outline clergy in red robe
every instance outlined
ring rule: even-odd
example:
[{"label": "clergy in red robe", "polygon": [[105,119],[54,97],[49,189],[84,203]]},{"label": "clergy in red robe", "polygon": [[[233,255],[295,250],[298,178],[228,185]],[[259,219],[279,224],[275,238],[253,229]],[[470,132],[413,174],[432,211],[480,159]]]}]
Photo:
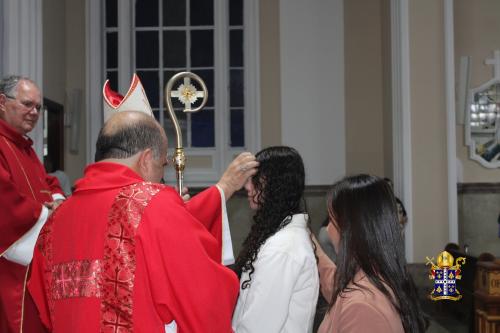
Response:
[{"label": "clergy in red robe", "polygon": [[38,317],[33,301],[25,292],[25,286],[28,275],[28,266],[31,260],[36,239],[40,230],[54,206],[54,200],[64,198],[57,179],[47,174],[32,148],[33,141],[26,136],[36,124],[40,114],[41,95],[39,89],[30,79],[17,76],[10,76],[0,80],[0,225],[0,333],[18,333],[23,331],[20,327],[24,327],[24,332],[42,332],[43,328]]},{"label": "clergy in red robe", "polygon": [[86,168],[84,177],[77,182],[73,195],[60,206],[41,231],[35,250],[29,289],[40,312],[41,319],[51,332],[91,333],[96,332],[165,332],[165,325],[181,333],[231,332],[231,318],[238,294],[239,284],[236,275],[222,264],[224,250],[232,253],[224,203],[254,173],[257,163],[251,153],[243,153],[232,162],[219,182],[185,203],[172,188],[159,184],[167,162],[166,136],[162,127],[150,116],[137,112],[121,112],[112,116],[105,124],[99,135],[96,147],[96,163]]}]

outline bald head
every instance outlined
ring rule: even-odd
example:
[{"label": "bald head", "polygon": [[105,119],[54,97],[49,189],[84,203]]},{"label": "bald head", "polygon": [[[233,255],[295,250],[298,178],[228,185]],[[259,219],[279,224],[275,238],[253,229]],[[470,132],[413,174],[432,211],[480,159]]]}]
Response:
[{"label": "bald head", "polygon": [[167,139],[164,130],[156,120],[150,116],[140,112],[132,111],[127,111],[114,114],[104,125],[99,134],[96,145],[96,150],[95,161],[97,162],[106,159],[125,159],[149,148],[153,151],[155,158],[159,158],[167,150]]}]

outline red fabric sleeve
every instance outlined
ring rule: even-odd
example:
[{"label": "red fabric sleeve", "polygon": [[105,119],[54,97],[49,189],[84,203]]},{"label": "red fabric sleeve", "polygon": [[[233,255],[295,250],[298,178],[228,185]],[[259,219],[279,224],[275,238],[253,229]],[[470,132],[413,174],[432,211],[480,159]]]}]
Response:
[{"label": "red fabric sleeve", "polygon": [[222,239],[222,209],[220,192],[216,186],[212,186],[196,195],[186,203],[186,208],[197,220],[203,224],[206,228],[215,238],[221,245]]},{"label": "red fabric sleeve", "polygon": [[217,252],[218,247],[215,240],[199,222],[187,211],[182,203],[170,201],[166,209],[165,204],[168,199],[164,193],[159,193],[152,201],[144,213],[142,221],[138,230],[138,237],[143,251],[151,288],[151,292],[158,314],[166,324],[175,319],[179,333],[195,332],[218,333],[232,332],[231,320],[239,289],[238,279],[234,273],[213,259],[213,254]]},{"label": "red fabric sleeve", "polygon": [[[38,243],[35,247],[33,258],[31,266],[31,270],[30,279],[28,283],[28,289],[37,307],[42,323],[52,332],[52,326],[49,313],[49,308],[48,301],[46,297],[48,294],[46,288],[50,288],[44,284],[44,273],[46,269],[45,260],[43,256],[38,249]],[[41,240],[39,238],[38,242]]]},{"label": "red fabric sleeve", "polygon": [[1,196],[0,205],[0,211],[2,215],[0,219],[0,229],[3,233],[0,237],[0,255],[4,252],[16,241],[23,235],[35,224],[39,217],[42,209],[42,205],[33,199],[21,194],[12,180],[10,175],[3,165],[0,160],[0,192]]}]

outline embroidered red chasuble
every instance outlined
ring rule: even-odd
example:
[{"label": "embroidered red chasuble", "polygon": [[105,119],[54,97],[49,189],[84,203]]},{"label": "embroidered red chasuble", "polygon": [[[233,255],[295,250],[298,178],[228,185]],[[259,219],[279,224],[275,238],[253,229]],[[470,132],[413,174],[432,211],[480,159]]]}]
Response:
[{"label": "embroidered red chasuble", "polygon": [[41,231],[34,254],[29,288],[45,325],[54,332],[149,332],[165,332],[164,325],[176,320],[178,332],[200,333],[213,332],[231,332],[231,318],[239,287],[237,276],[221,264],[222,221],[221,198],[218,188],[212,187],[194,197],[186,205],[171,187],[145,182],[129,168],[118,164],[99,162],[86,168],[84,177],[77,182],[74,194],[60,206]]},{"label": "embroidered red chasuble", "polygon": [[[57,193],[62,195],[62,191],[56,178],[48,175],[32,148],[32,141],[20,134],[0,118],[0,215],[0,252],[1,256],[0,261],[0,332],[12,332],[19,333],[21,329],[21,317],[25,315],[24,332],[39,332],[41,328],[37,315],[32,313],[34,306],[30,298],[25,294],[25,281],[28,273],[27,267],[7,260],[3,256],[7,249],[23,236],[39,220],[43,203],[53,201],[52,195]],[[23,296],[28,304],[23,305]]]}]

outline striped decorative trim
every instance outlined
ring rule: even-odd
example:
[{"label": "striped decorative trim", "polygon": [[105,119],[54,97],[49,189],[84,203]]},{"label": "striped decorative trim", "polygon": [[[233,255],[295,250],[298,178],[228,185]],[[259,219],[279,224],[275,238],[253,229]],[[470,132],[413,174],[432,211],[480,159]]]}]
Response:
[{"label": "striped decorative trim", "polygon": [[108,219],[107,234],[105,238],[103,266],[101,312],[101,332],[133,333],[133,293],[135,278],[136,263],[135,250],[135,235],[145,209],[150,201],[164,186],[159,184],[143,183],[138,183],[122,189],[112,205]]},{"label": "striped decorative trim", "polygon": [[102,275],[102,262],[99,260],[78,260],[55,265],[51,267],[52,275],[52,282],[51,291],[52,299],[56,300],[79,297],[101,297]]}]

